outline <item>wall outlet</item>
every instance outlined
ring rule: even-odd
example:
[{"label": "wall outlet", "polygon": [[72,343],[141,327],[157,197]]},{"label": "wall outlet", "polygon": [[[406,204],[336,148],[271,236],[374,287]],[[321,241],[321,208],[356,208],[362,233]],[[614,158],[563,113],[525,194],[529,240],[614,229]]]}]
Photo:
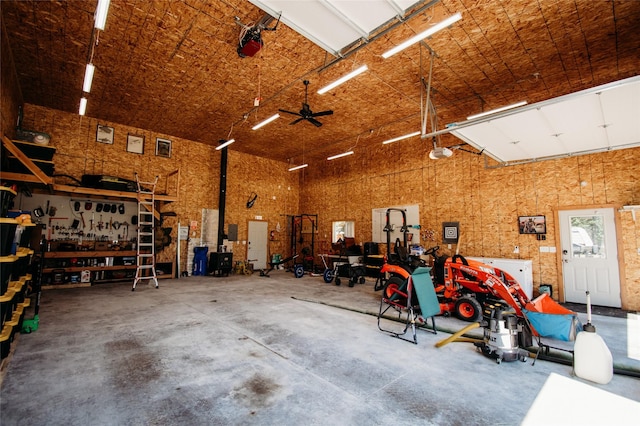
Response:
[{"label": "wall outlet", "polygon": [[515,247],[514,245],[514,248],[513,253],[518,254],[520,252],[519,248],[520,247],[516,245]]}]

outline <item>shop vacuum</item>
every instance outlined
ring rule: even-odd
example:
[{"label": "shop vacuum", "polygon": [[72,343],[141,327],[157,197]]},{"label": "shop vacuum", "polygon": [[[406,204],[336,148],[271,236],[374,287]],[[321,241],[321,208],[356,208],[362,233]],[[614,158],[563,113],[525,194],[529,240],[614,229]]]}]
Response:
[{"label": "shop vacuum", "polygon": [[519,336],[523,330],[522,324],[509,306],[500,302],[494,302],[485,304],[483,313],[484,339],[473,344],[486,356],[493,359],[499,364],[503,361],[509,362],[519,360],[526,363],[529,355],[529,352],[519,347]]}]

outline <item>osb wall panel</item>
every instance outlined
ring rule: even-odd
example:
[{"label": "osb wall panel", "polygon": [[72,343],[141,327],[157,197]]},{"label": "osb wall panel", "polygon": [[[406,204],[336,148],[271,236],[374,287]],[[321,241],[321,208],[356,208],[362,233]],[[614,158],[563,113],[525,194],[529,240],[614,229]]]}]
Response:
[{"label": "osb wall panel", "polygon": [[[400,152],[401,141],[392,150],[388,147],[371,148],[365,155],[348,157],[305,169],[305,184],[301,186],[301,210],[318,213],[321,232],[329,233],[332,221],[362,217],[362,223],[356,221],[356,241],[362,243],[371,240],[371,209],[404,204],[419,204],[423,246],[440,245],[443,253],[453,254],[458,247],[462,255],[527,259],[532,259],[535,288],[542,283],[551,284],[557,296],[559,278],[555,253],[539,251],[541,247],[555,246],[556,228],[554,209],[563,206],[589,206],[605,204],[628,205],[640,204],[640,181],[635,176],[640,159],[640,149],[636,148],[508,167],[485,167],[484,157],[458,151],[449,159],[429,160],[425,148],[407,144],[406,151],[399,156],[404,161],[395,161],[394,155]],[[637,253],[640,243],[639,220],[633,223],[628,212],[620,212],[621,225],[618,231],[623,243],[625,286],[622,290],[625,309],[640,310],[640,258]],[[546,215],[548,228],[545,241],[538,241],[534,235],[519,235],[516,218],[521,215]],[[459,247],[442,245],[441,226],[442,221],[460,221],[461,237]],[[434,242],[423,239],[433,230]],[[519,253],[513,253],[515,245],[519,247]]]},{"label": "osb wall panel", "polygon": [[1,32],[0,39],[0,54],[2,66],[0,68],[0,92],[2,95],[0,98],[0,135],[5,135],[11,139],[15,134],[15,128],[17,123],[18,111],[18,106],[23,103],[22,96],[19,87],[18,80],[9,43],[4,26],[4,19],[0,19]]},{"label": "osb wall panel", "polygon": [[[240,240],[236,245],[234,252],[234,259],[246,259],[248,227],[248,222],[252,220],[268,220],[268,231],[274,231],[274,240],[268,243],[269,257],[276,253],[289,255],[290,251],[289,242],[286,234],[287,224],[287,215],[298,215],[299,197],[298,173],[289,172],[287,164],[252,156],[230,150],[227,178],[226,224],[238,224],[238,233]],[[252,208],[247,208],[246,204],[253,192],[258,196]]]},{"label": "osb wall panel", "polygon": [[[176,216],[167,216],[163,225],[172,228],[172,244],[158,254],[158,262],[174,261],[177,248],[177,222],[186,227],[194,220],[197,224],[196,237],[200,237],[202,209],[218,209],[219,198],[220,152],[207,145],[110,122],[98,122],[114,128],[114,144],[96,143],[96,130],[98,120],[28,104],[25,107],[25,127],[47,131],[52,137],[50,145],[56,148],[54,160],[57,175],[69,175],[79,180],[83,174],[105,174],[133,180],[137,172],[142,181],[152,181],[159,175],[157,193],[162,193],[168,186],[170,195],[177,195],[178,201],[162,205],[161,212],[174,212]],[[241,243],[247,239],[247,221],[258,215],[269,221],[269,229],[276,229],[278,223],[285,227],[284,215],[298,212],[299,190],[297,175],[288,172],[286,163],[262,159],[230,151],[227,174],[226,231],[229,223],[237,223],[239,227],[239,243],[235,242],[234,259],[241,260],[246,259],[246,244]],[[145,136],[144,154],[137,154],[126,151],[128,133]],[[157,137],[172,140],[171,158],[155,156],[155,145]],[[253,190],[260,196],[253,209],[246,209],[247,198]],[[182,272],[186,269],[187,243],[181,245]],[[55,182],[74,183],[66,177],[57,177]],[[169,176],[179,169],[179,185],[177,176]],[[281,252],[287,247],[275,247]]]}]

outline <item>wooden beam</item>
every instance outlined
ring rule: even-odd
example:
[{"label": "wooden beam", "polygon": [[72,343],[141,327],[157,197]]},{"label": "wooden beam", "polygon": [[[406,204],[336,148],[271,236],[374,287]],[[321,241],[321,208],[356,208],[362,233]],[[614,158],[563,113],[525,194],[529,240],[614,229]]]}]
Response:
[{"label": "wooden beam", "polygon": [[4,181],[14,181],[25,182],[36,183],[41,184],[42,183],[39,178],[30,174],[26,174],[2,171],[0,174],[0,179]]},{"label": "wooden beam", "polygon": [[48,176],[30,159],[18,148],[17,148],[9,138],[4,135],[3,134],[2,139],[3,144],[7,149],[7,150],[13,154],[34,176],[38,178],[39,182],[50,186],[53,182],[52,178]]}]

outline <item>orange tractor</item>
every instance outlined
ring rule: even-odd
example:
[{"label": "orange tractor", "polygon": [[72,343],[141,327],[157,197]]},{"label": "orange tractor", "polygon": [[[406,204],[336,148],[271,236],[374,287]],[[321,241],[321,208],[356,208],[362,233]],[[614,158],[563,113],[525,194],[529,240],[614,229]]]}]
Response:
[{"label": "orange tractor", "polygon": [[[475,322],[482,319],[483,307],[486,302],[491,302],[502,300],[514,309],[517,316],[522,316],[521,306],[525,306],[529,299],[519,283],[507,272],[489,265],[473,260],[468,260],[459,254],[452,257],[436,255],[439,247],[435,246],[424,253],[434,258],[434,264],[431,271],[435,290],[439,301],[442,315],[448,315],[452,314],[464,321]],[[404,256],[400,255],[390,262],[385,262],[381,269],[381,275],[389,278],[381,278],[377,289],[381,288],[386,295],[390,295],[393,291],[403,287],[414,269],[419,266],[425,266],[425,262],[417,260],[415,256]]]},{"label": "orange tractor", "polygon": [[[517,316],[522,317],[521,306],[525,306],[529,298],[514,277],[505,271],[477,261],[465,259],[462,255],[446,256],[438,256],[439,247],[435,246],[422,253],[433,257],[434,264],[431,270],[432,279],[441,309],[440,315],[453,314],[460,319],[471,322],[481,321],[483,314],[483,307],[486,302],[504,301],[515,310]],[[403,209],[391,208],[386,211],[386,225],[384,230],[387,234],[387,251],[384,263],[380,270],[380,275],[375,285],[375,290],[383,290],[385,296],[391,297],[395,290],[404,288],[412,272],[419,267],[427,266],[426,262],[418,256],[411,255],[408,245],[407,235],[410,227],[406,222],[406,214]],[[402,223],[400,230],[403,236],[403,241],[397,238],[393,247],[394,253],[391,253],[391,234],[393,227],[390,223],[390,215],[394,212],[401,214]]]}]

